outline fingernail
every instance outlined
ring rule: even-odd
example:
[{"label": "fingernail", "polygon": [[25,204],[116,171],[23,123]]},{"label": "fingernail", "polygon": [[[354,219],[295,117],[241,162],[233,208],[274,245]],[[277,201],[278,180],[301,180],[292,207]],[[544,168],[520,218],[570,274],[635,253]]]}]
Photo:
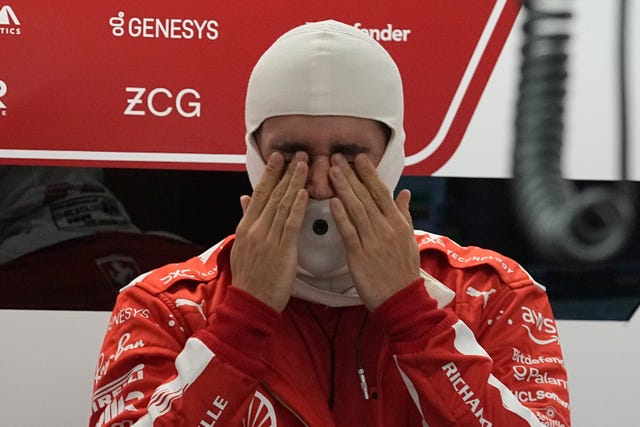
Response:
[{"label": "fingernail", "polygon": [[343,165],[346,160],[342,154],[338,153],[334,153],[331,159],[333,164],[338,165]]},{"label": "fingernail", "polygon": [[357,166],[363,166],[367,165],[368,162],[369,164],[369,160],[367,156],[363,154],[357,154],[354,160]]}]

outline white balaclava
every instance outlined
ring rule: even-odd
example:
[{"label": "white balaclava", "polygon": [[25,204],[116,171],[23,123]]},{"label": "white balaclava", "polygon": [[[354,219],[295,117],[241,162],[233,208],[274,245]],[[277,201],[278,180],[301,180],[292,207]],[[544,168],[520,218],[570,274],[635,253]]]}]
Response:
[{"label": "white balaclava", "polygon": [[[377,120],[391,128],[391,136],[377,170],[391,192],[397,184],[404,165],[403,92],[401,79],[397,66],[387,51],[376,41],[364,32],[346,24],[332,20],[319,22],[304,24],[285,33],[265,52],[254,67],[248,83],[245,114],[247,154],[246,165],[251,184],[255,188],[263,173],[265,165],[254,138],[254,133],[265,119],[276,116],[297,114],[349,116]],[[298,276],[316,279],[310,281],[316,285],[326,279],[343,277],[347,271],[343,245],[329,208],[329,200],[310,200],[299,239],[299,257]],[[324,232],[316,232],[320,222]]]}]

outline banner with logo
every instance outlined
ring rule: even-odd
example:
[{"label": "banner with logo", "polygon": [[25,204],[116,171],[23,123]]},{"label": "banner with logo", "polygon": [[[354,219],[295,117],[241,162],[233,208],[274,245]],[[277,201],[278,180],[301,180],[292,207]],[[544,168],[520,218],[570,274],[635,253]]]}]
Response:
[{"label": "banner with logo", "polygon": [[405,81],[408,173],[428,175],[440,168],[457,149],[520,8],[519,1],[501,0],[429,2],[412,0],[398,4],[386,1],[267,2],[135,1],[58,3],[36,0],[28,2],[0,1],[0,43],[3,52],[0,67],[0,157],[2,163],[233,170],[244,168],[244,95],[250,70],[261,54],[281,33],[304,22],[333,18],[350,24],[380,41],[396,59]]}]

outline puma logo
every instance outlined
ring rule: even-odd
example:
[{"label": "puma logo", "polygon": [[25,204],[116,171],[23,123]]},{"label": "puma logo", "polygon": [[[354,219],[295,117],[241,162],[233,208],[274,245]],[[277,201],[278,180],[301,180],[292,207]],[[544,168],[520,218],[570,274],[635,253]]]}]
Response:
[{"label": "puma logo", "polygon": [[488,291],[480,291],[470,286],[469,286],[466,291],[467,295],[469,295],[473,297],[483,297],[484,301],[483,308],[485,308],[488,301],[490,295],[497,292],[493,288]]}]

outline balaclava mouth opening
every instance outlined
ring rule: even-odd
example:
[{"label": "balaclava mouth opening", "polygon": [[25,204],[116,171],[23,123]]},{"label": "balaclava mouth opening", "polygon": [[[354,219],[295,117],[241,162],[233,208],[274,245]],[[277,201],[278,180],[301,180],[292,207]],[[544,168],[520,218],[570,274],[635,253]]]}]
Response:
[{"label": "balaclava mouth opening", "polygon": [[[284,115],[330,115],[358,117],[380,121],[391,129],[391,136],[377,170],[391,192],[397,184],[404,166],[403,92],[401,79],[397,66],[387,51],[376,41],[364,32],[344,23],[330,20],[304,24],[289,31],[276,40],[265,52],[254,67],[248,83],[245,113],[247,155],[246,166],[251,184],[254,189],[263,174],[265,165],[254,139],[254,133],[266,118]],[[336,278],[347,272],[343,245],[329,208],[329,201],[310,199],[299,239],[298,274],[308,278]]]}]

